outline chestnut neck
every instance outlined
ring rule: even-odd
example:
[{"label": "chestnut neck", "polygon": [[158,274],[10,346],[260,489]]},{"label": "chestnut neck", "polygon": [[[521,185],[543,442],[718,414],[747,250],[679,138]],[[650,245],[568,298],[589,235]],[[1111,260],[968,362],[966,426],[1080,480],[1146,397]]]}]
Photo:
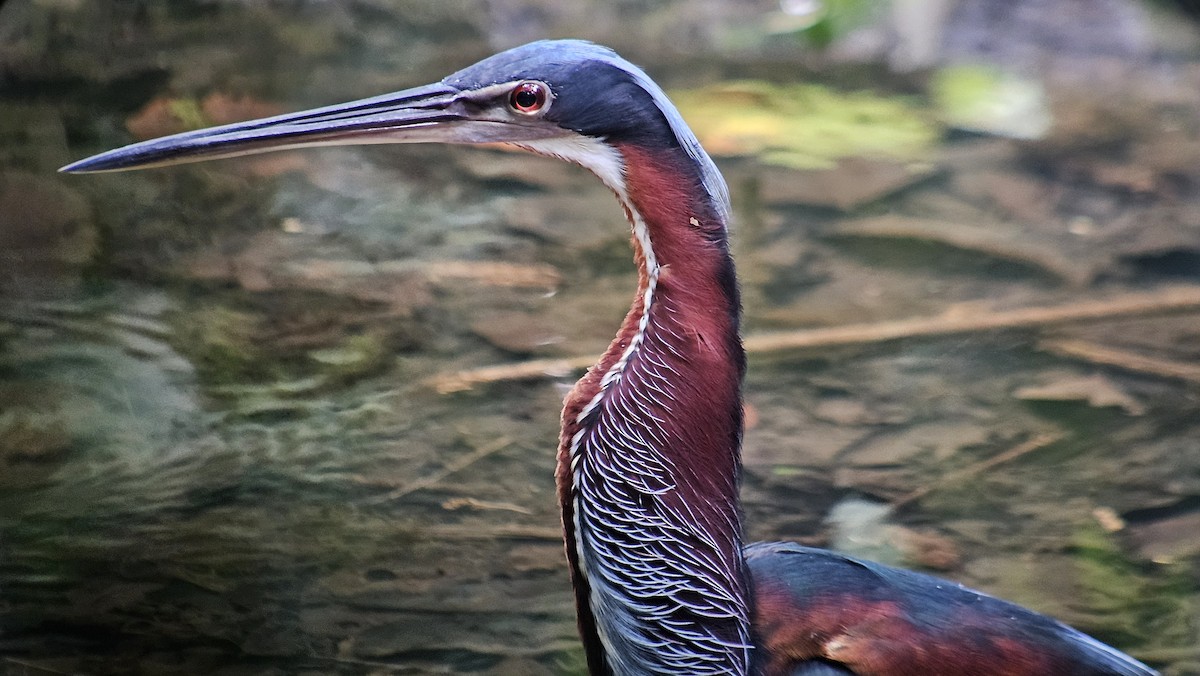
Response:
[{"label": "chestnut neck", "polygon": [[624,186],[617,191],[631,223],[639,283],[634,302],[611,346],[565,400],[556,476],[580,625],[591,671],[597,674],[653,673],[740,674],[748,670],[749,636],[746,584],[742,568],[739,491],[742,422],[741,387],[745,359],[739,336],[740,305],[726,231],[726,208],[704,189],[702,171],[681,149],[659,152],[628,144],[616,147],[624,163]]}]

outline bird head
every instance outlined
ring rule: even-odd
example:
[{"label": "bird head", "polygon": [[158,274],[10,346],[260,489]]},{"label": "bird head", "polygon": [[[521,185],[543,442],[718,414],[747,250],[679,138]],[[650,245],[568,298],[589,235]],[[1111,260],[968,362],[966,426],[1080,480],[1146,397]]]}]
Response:
[{"label": "bird head", "polygon": [[402,143],[508,144],[585,166],[618,193],[623,191],[626,162],[622,148],[633,146],[649,152],[680,152],[693,163],[710,198],[719,206],[727,204],[726,187],[714,165],[664,93],[643,71],[607,48],[577,39],[534,42],[496,54],[434,83],[380,96],[305,111],[182,133],[130,145],[85,159],[61,168],[70,173],[121,171],[315,146]]}]

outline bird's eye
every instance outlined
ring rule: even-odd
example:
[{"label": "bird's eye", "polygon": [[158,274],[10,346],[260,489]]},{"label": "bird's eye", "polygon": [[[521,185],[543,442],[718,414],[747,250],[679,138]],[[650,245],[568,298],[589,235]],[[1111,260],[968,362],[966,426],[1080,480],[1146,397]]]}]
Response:
[{"label": "bird's eye", "polygon": [[548,88],[540,82],[522,82],[513,89],[510,95],[510,105],[515,111],[526,114],[533,114],[542,110],[546,105],[549,99]]}]

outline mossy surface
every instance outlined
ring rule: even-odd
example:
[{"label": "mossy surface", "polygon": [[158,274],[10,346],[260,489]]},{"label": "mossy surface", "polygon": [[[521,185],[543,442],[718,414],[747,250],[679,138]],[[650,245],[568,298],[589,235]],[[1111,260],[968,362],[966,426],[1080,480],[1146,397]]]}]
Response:
[{"label": "mossy surface", "polygon": [[917,160],[927,156],[940,134],[938,125],[912,101],[906,98],[883,96],[866,91],[840,92],[821,85],[805,84],[778,85],[760,81],[739,81],[671,93],[673,98],[687,121],[709,152],[719,156],[755,155],[765,163],[800,169],[832,167],[839,158],[868,155]]}]

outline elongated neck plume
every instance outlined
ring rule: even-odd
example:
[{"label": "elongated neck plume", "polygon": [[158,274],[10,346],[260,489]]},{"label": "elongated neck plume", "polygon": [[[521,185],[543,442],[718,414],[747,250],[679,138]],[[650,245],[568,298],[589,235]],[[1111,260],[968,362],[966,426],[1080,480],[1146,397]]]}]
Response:
[{"label": "elongated neck plume", "polygon": [[739,302],[726,233],[727,208],[723,189],[711,192],[715,171],[706,155],[697,158],[677,145],[667,149],[618,144],[609,148],[624,170],[614,188],[631,222],[639,282],[633,305],[610,348],[568,396],[563,413],[557,480],[582,632],[592,673],[635,674],[651,673],[744,674],[749,666],[749,623],[742,560],[738,497],[742,424],[740,386],[745,360],[738,333]]}]

